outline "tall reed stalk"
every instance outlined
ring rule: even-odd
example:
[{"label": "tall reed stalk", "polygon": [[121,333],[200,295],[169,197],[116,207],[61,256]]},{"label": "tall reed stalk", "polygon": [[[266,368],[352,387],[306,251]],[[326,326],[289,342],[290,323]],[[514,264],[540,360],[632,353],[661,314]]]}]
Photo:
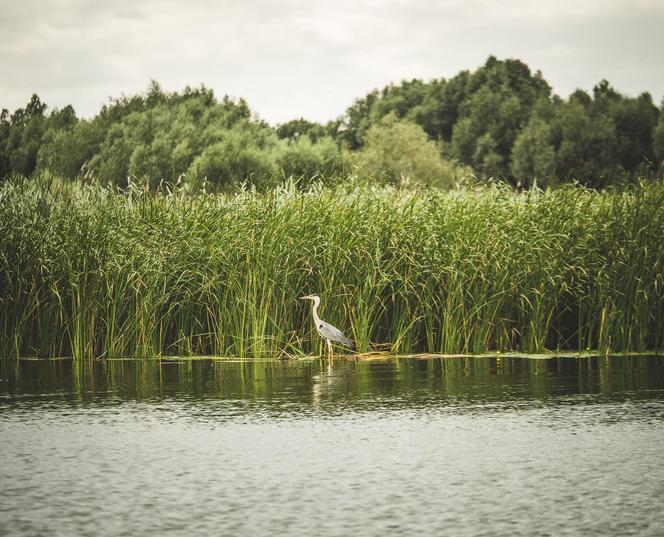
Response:
[{"label": "tall reed stalk", "polygon": [[394,352],[467,353],[493,350],[533,352],[589,348],[603,351],[656,350],[664,346],[664,184],[645,182],[623,192],[592,192],[579,187],[519,194],[497,186],[448,192],[433,190],[404,191],[341,184],[301,191],[291,184],[267,193],[241,192],[231,196],[194,195],[181,192],[157,194],[134,188],[124,192],[41,177],[34,180],[16,178],[0,186],[0,354],[13,355],[96,357],[208,354],[253,357],[324,350],[312,327],[309,308],[296,298],[313,291],[322,294],[321,315],[356,339],[360,351],[379,345]]}]

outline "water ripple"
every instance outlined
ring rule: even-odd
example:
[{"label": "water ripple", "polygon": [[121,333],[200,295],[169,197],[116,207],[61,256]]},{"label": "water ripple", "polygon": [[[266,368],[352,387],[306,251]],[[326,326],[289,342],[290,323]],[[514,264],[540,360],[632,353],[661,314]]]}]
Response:
[{"label": "water ripple", "polygon": [[616,364],[609,369],[543,365],[537,375],[522,365],[509,364],[508,372],[474,363],[475,371],[443,363],[422,365],[397,361],[367,366],[345,365],[331,371],[324,365],[229,366],[202,365],[165,374],[144,365],[124,365],[122,374],[101,367],[83,381],[70,370],[54,382],[42,368],[38,374],[24,367],[21,377],[7,377],[0,390],[0,481],[0,535],[255,535],[267,534],[310,535],[557,535],[662,535],[664,424],[664,363],[650,360]]}]

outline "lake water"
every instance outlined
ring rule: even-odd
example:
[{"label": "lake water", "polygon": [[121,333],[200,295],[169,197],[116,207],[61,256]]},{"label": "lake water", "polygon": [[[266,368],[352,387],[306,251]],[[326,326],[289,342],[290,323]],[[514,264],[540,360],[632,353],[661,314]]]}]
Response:
[{"label": "lake water", "polygon": [[443,535],[458,536],[589,536],[664,535],[664,357],[639,357],[526,359],[508,358],[389,359],[376,361],[289,361],[285,362],[169,361],[110,361],[78,366],[69,361],[0,361],[0,535],[23,536],[152,536],[175,535],[255,536],[268,535],[323,536]]}]

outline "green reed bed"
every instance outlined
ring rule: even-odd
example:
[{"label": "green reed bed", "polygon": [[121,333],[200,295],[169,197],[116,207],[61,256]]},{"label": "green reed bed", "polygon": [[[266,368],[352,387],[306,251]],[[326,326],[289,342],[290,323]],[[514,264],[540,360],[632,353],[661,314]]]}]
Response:
[{"label": "green reed bed", "polygon": [[99,357],[207,354],[251,357],[320,352],[323,348],[312,330],[309,305],[296,299],[312,291],[322,294],[321,315],[356,339],[361,352],[377,345],[394,352],[475,353],[495,350],[530,352],[558,350],[643,351],[664,347],[664,184],[643,183],[623,192],[592,192],[576,187],[519,194],[497,187],[447,192],[435,190],[405,191],[342,185],[303,192],[291,186],[266,193],[241,192],[233,196],[147,193],[136,189],[120,194],[101,187],[54,181],[16,179],[0,186],[0,354],[17,355]]}]

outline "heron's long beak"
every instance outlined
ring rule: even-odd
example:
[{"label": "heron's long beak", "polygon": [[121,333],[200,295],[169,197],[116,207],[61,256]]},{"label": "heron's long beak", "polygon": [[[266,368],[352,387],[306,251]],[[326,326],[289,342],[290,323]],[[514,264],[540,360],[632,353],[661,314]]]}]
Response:
[{"label": "heron's long beak", "polygon": [[299,299],[301,300],[308,299],[312,299],[312,296],[311,295],[307,295],[307,296],[300,297]]}]

